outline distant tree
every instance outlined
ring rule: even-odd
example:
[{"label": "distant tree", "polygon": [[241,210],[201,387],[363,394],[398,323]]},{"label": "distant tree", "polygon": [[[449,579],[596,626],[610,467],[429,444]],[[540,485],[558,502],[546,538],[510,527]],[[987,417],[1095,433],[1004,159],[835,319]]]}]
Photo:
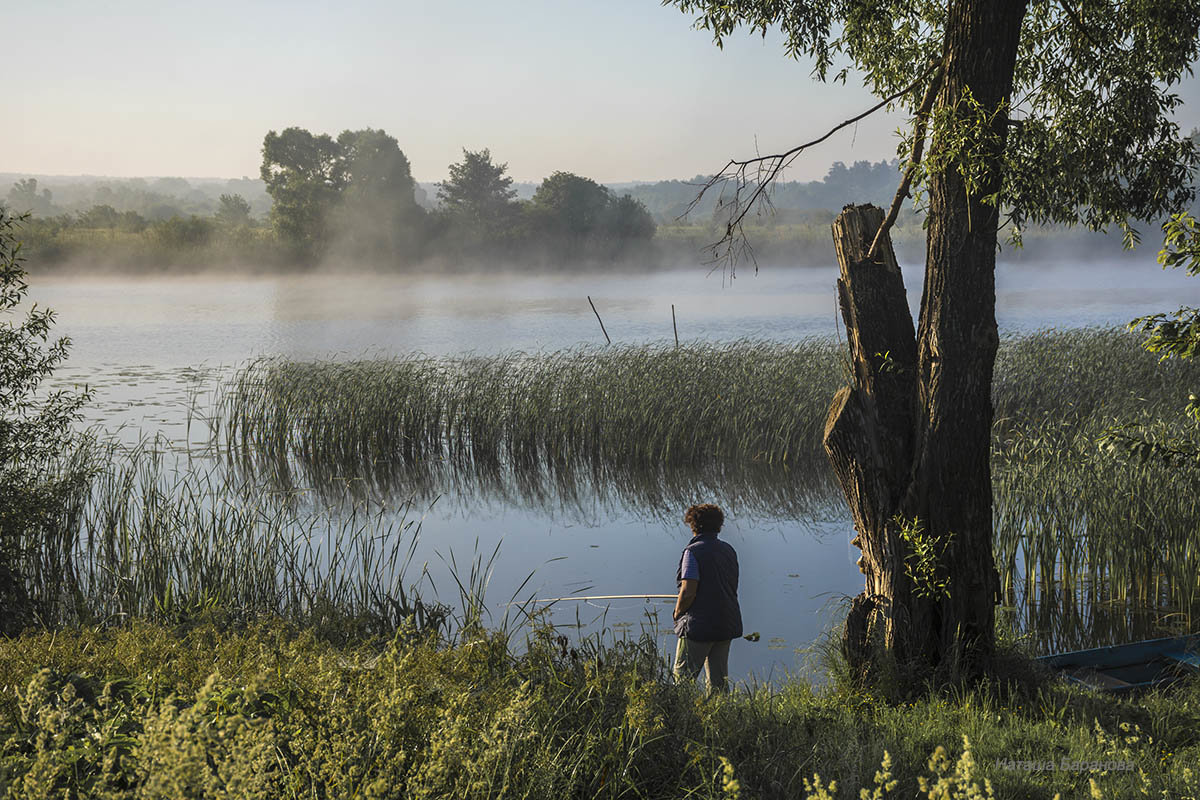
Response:
[{"label": "distant tree", "polygon": [[32,610],[19,566],[27,548],[39,546],[45,532],[59,521],[66,499],[82,478],[82,473],[61,470],[61,461],[79,440],[73,428],[88,397],[87,391],[44,390],[43,382],[67,356],[70,342],[64,337],[48,343],[54,312],[34,306],[16,316],[28,290],[15,228],[22,219],[0,209],[0,355],[0,474],[0,623],[0,633],[13,634],[32,621]]},{"label": "distant tree", "polygon": [[653,238],[656,231],[655,222],[643,203],[627,194],[611,201],[607,211],[605,225],[609,238],[621,247],[637,242],[647,241]]},{"label": "distant tree", "polygon": [[298,253],[310,258],[322,256],[336,235],[343,257],[392,260],[414,254],[423,236],[424,212],[414,199],[415,186],[408,161],[395,139],[382,130],[343,131],[336,140],[325,134],[317,136],[302,128],[289,128],[278,134],[271,130],[264,139],[261,176],[272,199],[271,222],[281,239],[295,247]]},{"label": "distant tree", "polygon": [[173,217],[181,216],[185,213],[181,207],[175,204],[166,202],[155,202],[147,207],[145,214],[148,219],[155,221],[164,221]]},{"label": "distant tree", "polygon": [[134,211],[130,210],[121,213],[117,228],[122,230],[135,233],[143,231],[147,226],[147,220]]},{"label": "distant tree", "polygon": [[54,215],[58,211],[53,203],[51,191],[47,188],[42,188],[40,192],[37,178],[19,179],[10,189],[7,196],[7,205],[17,213],[28,213],[40,217]]},{"label": "distant tree", "polygon": [[78,226],[82,228],[95,229],[114,229],[121,223],[121,214],[109,205],[96,205],[79,215]]},{"label": "distant tree", "polygon": [[168,196],[185,197],[191,193],[193,188],[189,181],[180,177],[162,177],[154,180],[150,185],[150,189],[155,192]]},{"label": "distant tree", "polygon": [[655,222],[643,203],[628,195],[616,199],[610,190],[590,179],[560,171],[545,179],[535,192],[529,208],[536,234],[563,255],[613,256],[632,244],[652,238],[655,232]]},{"label": "distant tree", "polygon": [[520,206],[515,202],[516,192],[512,187],[512,178],[506,175],[507,164],[494,164],[489,149],[476,152],[463,149],[463,161],[448,166],[449,180],[438,184],[437,195],[443,206],[444,212],[457,229],[485,240],[501,239],[512,227]]},{"label": "distant tree", "polygon": [[532,210],[538,221],[538,226],[544,234],[571,240],[580,241],[597,230],[605,219],[611,196],[609,190],[590,179],[567,172],[556,171],[541,183],[532,198]]},{"label": "distant tree", "polygon": [[156,223],[151,228],[151,234],[160,244],[171,250],[182,250],[199,248],[208,243],[213,233],[213,222],[209,219],[197,216],[184,217],[176,216]]},{"label": "distant tree", "polygon": [[346,172],[340,162],[341,148],[329,135],[316,136],[304,129],[291,127],[278,134],[271,130],[264,138],[260,175],[273,202],[270,216],[273,227],[282,240],[296,248],[298,253],[310,257],[317,255],[326,242],[328,217],[339,199]]},{"label": "distant tree", "polygon": [[248,201],[239,194],[221,194],[219,199],[218,208],[215,216],[218,221],[225,225],[232,226],[247,225],[251,220],[251,207]]},{"label": "distant tree", "polygon": [[384,261],[414,257],[422,237],[425,212],[416,202],[414,192],[415,186],[409,162],[395,139],[382,130],[365,129],[357,131],[342,131],[337,140],[338,153],[333,170],[334,184],[342,190],[337,215],[338,235],[346,255],[354,258]]}]

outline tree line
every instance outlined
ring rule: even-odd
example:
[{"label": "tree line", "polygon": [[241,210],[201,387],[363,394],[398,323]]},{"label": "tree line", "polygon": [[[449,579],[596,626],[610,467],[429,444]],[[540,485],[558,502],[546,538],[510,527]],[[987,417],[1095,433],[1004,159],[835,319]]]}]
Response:
[{"label": "tree line", "polygon": [[618,257],[653,239],[656,225],[644,205],[627,195],[620,196],[588,178],[559,170],[544,180],[529,201],[518,200],[505,164],[494,162],[489,150],[463,151],[463,160],[448,166],[448,178],[437,186],[438,208],[429,212],[418,203],[409,161],[395,139],[382,130],[343,131],[337,138],[295,127],[265,135],[260,175],[273,202],[268,222],[282,243],[301,261],[333,258],[359,263],[412,262],[439,255],[453,258],[532,256],[593,259]]},{"label": "tree line", "polygon": [[[420,263],[437,268],[505,264],[560,268],[621,259],[648,266],[692,263],[724,232],[729,200],[712,191],[691,206],[707,177],[606,187],[586,177],[559,171],[537,184],[516,184],[488,150],[464,151],[462,160],[448,166],[446,181],[422,186],[413,180],[409,162],[394,138],[380,130],[344,131],[338,137],[291,128],[264,137],[261,177],[206,182],[179,178],[107,180],[51,178],[47,187],[36,177],[17,178],[0,204],[13,212],[33,215],[23,224],[22,239],[40,267],[75,262],[82,266],[107,265],[120,269],[191,269],[223,264],[269,270],[325,261],[399,268]],[[850,198],[886,203],[899,170],[897,161],[834,163],[821,181],[773,183],[770,188],[771,211],[748,220],[756,257],[767,263],[807,266],[832,263],[829,227],[837,210]],[[1006,258],[1033,261],[1123,256],[1120,238],[1034,225],[1023,227],[1024,250],[1010,250]],[[894,230],[898,255],[906,262],[923,260],[924,234],[919,211],[906,202]]]},{"label": "tree line", "polygon": [[[19,213],[32,212],[23,233],[29,251],[50,262],[107,255],[130,264],[173,263],[181,253],[192,253],[193,259],[246,260],[275,265],[334,262],[383,267],[408,265],[430,260],[457,261],[511,259],[538,264],[619,259],[635,254],[654,238],[656,223],[643,204],[626,194],[619,195],[589,178],[559,170],[541,182],[529,200],[518,198],[505,164],[494,161],[489,150],[463,151],[463,160],[448,166],[448,178],[436,186],[436,206],[412,177],[410,163],[395,138],[377,129],[347,130],[335,137],[294,127],[265,134],[259,178],[269,202],[267,213],[255,215],[260,198],[247,199],[241,192],[222,193],[214,204],[182,179],[169,179],[181,195],[169,196],[155,190],[162,183],[96,187],[92,206],[69,214],[56,204],[51,190],[29,177],[14,182],[3,205]],[[198,206],[212,210],[208,213],[187,213]]]}]

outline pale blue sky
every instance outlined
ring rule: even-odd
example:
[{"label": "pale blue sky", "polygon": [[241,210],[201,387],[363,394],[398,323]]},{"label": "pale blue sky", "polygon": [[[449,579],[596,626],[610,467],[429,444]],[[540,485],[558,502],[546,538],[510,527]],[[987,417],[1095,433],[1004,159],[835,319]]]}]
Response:
[{"label": "pale blue sky", "polygon": [[[873,103],[861,88],[820,85],[809,78],[809,65],[785,59],[777,39],[739,35],[721,51],[684,14],[650,0],[526,0],[517,3],[350,0],[340,3],[211,0],[207,2],[43,0],[4,9],[7,73],[5,123],[0,126],[0,172],[114,175],[257,176],[263,134],[294,125],[334,134],[346,128],[381,127],[397,138],[419,180],[440,180],[462,149],[489,148],[517,180],[537,181],[558,168],[607,182],[687,177],[719,168],[729,156],[777,150],[810,138]],[[792,169],[789,179],[819,179],[832,161],[891,158],[898,119],[876,117],[824,145]],[[1193,104],[1184,121],[1197,125]]]}]

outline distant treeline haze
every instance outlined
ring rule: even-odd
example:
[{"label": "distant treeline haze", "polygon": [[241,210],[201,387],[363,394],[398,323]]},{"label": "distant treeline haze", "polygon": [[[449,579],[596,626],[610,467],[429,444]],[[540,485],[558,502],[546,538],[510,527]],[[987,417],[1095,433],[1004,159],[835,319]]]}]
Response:
[{"label": "distant treeline haze", "polygon": [[[231,180],[51,178],[0,174],[0,184],[12,181],[3,202],[12,212],[32,214],[22,234],[33,268],[65,265],[127,269],[188,269],[223,265],[267,269],[327,263],[388,269],[422,265],[432,268],[490,265],[564,268],[619,261],[654,267],[697,262],[704,247],[720,237],[730,212],[720,191],[711,191],[684,216],[706,178],[606,185],[559,170],[538,183],[515,183],[488,149],[463,152],[462,161],[448,165],[445,182],[419,185],[397,140],[382,130],[343,131],[337,138],[294,127],[264,136],[260,177]],[[830,264],[833,258],[828,226],[839,209],[848,202],[889,203],[898,181],[898,163],[835,162],[822,181],[777,183],[770,194],[770,205],[748,219],[747,234],[759,260],[784,265]],[[1119,238],[1074,231],[1064,242],[1061,232],[1027,231],[1025,257],[1052,258],[1051,238],[1075,255],[1120,252]],[[892,235],[902,259],[921,259],[924,235],[910,202]]]}]

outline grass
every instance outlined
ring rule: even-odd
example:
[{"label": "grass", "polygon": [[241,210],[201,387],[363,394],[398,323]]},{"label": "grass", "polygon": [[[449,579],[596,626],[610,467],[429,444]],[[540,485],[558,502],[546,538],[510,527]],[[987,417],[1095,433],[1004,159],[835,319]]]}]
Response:
[{"label": "grass", "polygon": [[[799,343],[737,342],[723,345],[629,346],[453,359],[408,358],[365,361],[301,363],[273,360],[253,364],[236,377],[217,415],[218,442],[228,461],[283,491],[300,484],[344,490],[351,475],[354,489],[385,498],[392,492],[490,494],[516,504],[587,503],[598,497],[630,508],[672,515],[702,494],[731,506],[733,513],[800,519],[831,512],[841,502],[819,443],[829,399],[845,378],[839,348],[828,340],[806,340]],[[1193,628],[1200,609],[1200,496],[1193,490],[1200,472],[1195,462],[1164,460],[1145,448],[1121,449],[1107,431],[1135,426],[1126,440],[1147,436],[1184,449],[1197,447],[1196,433],[1181,413],[1189,392],[1200,386],[1200,363],[1165,362],[1141,350],[1137,337],[1114,329],[1046,331],[1003,341],[996,364],[993,458],[997,556],[1009,601],[1047,650]]]},{"label": "grass", "polygon": [[[594,514],[597,500],[670,517],[699,496],[714,497],[736,515],[801,518],[836,512],[837,494],[818,446],[826,403],[842,374],[836,345],[807,341],[791,346],[746,342],[720,346],[640,347],[448,360],[424,359],[307,364],[262,361],[240,374],[213,420],[226,467],[207,461],[177,462],[153,446],[80,454],[78,467],[95,470],[63,515],[19,542],[20,568],[45,626],[118,624],[136,618],[169,622],[210,613],[238,623],[266,614],[354,635],[386,635],[411,616],[432,627],[452,624],[445,608],[420,602],[404,577],[419,527],[410,521],[413,497],[490,494],[513,504],[572,506]],[[1195,629],[1200,608],[1200,498],[1196,463],[1162,459],[1154,450],[1099,446],[1113,425],[1143,424],[1141,434],[1174,445],[1198,438],[1180,412],[1188,392],[1200,383],[1200,365],[1156,362],[1128,335],[1111,331],[1047,332],[1004,342],[998,362],[993,460],[997,560],[1016,625],[1047,651]],[[309,485],[321,491],[314,501],[299,492]]]},{"label": "grass", "polygon": [[569,497],[611,491],[632,505],[677,506],[698,484],[725,488],[721,494],[750,508],[776,506],[806,515],[828,500],[831,487],[819,445],[824,416],[803,413],[827,401],[840,370],[837,352],[824,342],[808,340],[787,346],[756,342],[667,348],[643,346],[450,359],[410,358],[387,360],[299,363],[271,359],[253,364],[233,379],[214,423],[227,460],[285,490],[296,485],[338,486],[335,476],[355,475],[364,490],[436,491],[440,487],[514,494],[533,499],[556,493]]},{"label": "grass", "polygon": [[75,457],[74,467],[91,470],[62,516],[16,545],[19,569],[42,625],[52,629],[68,625],[121,625],[132,619],[174,621],[207,617],[236,625],[265,616],[280,617],[340,636],[388,635],[409,619],[421,628],[447,629],[453,620],[447,607],[423,602],[410,586],[424,576],[407,576],[420,528],[409,503],[369,511],[357,506],[336,514],[305,513],[278,497],[241,482],[229,470],[173,461],[174,455],[150,442],[133,448],[90,442]]},{"label": "grass", "polygon": [[650,641],[594,639],[568,649],[546,629],[534,629],[524,655],[513,656],[505,640],[480,632],[451,646],[430,636],[395,639],[382,647],[333,644],[287,624],[265,622],[243,630],[137,624],[124,631],[77,630],[0,641],[0,778],[9,797],[105,797],[631,798],[821,798],[815,787],[837,785],[836,797],[857,796],[860,786],[890,797],[1000,797],[1195,797],[1200,790],[1200,683],[1129,702],[1048,685],[999,683],[932,694],[908,703],[888,704],[854,692],[813,689],[805,683],[739,688],[728,696],[703,701],[692,687],[672,686]]},{"label": "grass", "polygon": [[[306,506],[289,493],[305,480],[385,491],[393,481],[459,481],[467,489],[494,483],[531,502],[599,489],[632,502],[672,502],[700,477],[718,485],[756,484],[764,504],[786,502],[789,483],[816,469],[823,409],[840,377],[837,349],[829,343],[806,342],[793,348],[751,342],[712,348],[635,348],[495,358],[300,365],[265,361],[244,372],[215,420],[230,469],[173,462],[157,447],[81,452],[77,467],[97,466],[65,513],[19,547],[24,574],[48,630],[0,641],[0,791],[12,797],[526,797],[750,798],[923,796],[1074,797],[1200,797],[1200,681],[1128,701],[1099,696],[1016,671],[975,687],[944,686],[908,702],[891,702],[835,684],[819,690],[800,680],[749,686],[710,701],[671,683],[652,638],[568,640],[546,626],[484,628],[481,601],[491,562],[481,556],[455,573],[458,609],[423,603],[406,576],[419,526],[363,505],[359,490],[329,489],[331,505]],[[1144,447],[1100,447],[1112,425],[1145,424],[1139,435],[1174,445],[1196,436],[1178,413],[1200,374],[1195,365],[1159,365],[1123,333],[1067,330],[1007,341],[998,362],[994,451],[997,555],[1020,629],[1038,631],[1044,648],[1090,636],[1117,640],[1154,626],[1193,627],[1200,599],[1200,508],[1193,465]]]}]

